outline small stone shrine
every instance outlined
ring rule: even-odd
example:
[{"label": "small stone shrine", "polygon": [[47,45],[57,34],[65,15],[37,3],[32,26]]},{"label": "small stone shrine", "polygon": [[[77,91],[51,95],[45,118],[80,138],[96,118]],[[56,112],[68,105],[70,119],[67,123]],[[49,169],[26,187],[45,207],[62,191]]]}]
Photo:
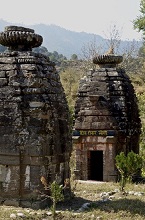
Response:
[{"label": "small stone shrine", "polygon": [[117,171],[115,165],[115,156],[122,151],[126,154],[131,150],[138,154],[139,150],[139,138],[141,130],[141,125],[135,92],[130,80],[123,69],[118,68],[118,64],[123,60],[122,56],[118,56],[114,55],[112,48],[109,53],[95,57],[92,61],[99,67],[94,70],[89,71],[85,77],[80,80],[77,99],[75,107],[75,121],[73,133],[73,141],[76,154],[76,166],[75,173],[77,179],[103,181],[117,181]]},{"label": "small stone shrine", "polygon": [[[37,208],[45,207],[45,198],[41,199],[41,193],[48,193],[44,189],[44,185],[46,187],[56,179],[62,185],[65,179],[69,178],[69,162],[71,151],[71,135],[69,125],[69,112],[63,88],[62,87],[59,76],[55,68],[55,64],[50,62],[49,58],[41,54],[32,52],[32,48],[40,46],[43,40],[41,36],[35,33],[32,29],[14,26],[5,27],[5,31],[0,33],[0,43],[8,48],[4,53],[0,53],[0,203],[6,205],[10,205]],[[42,178],[46,183],[41,182]]]}]

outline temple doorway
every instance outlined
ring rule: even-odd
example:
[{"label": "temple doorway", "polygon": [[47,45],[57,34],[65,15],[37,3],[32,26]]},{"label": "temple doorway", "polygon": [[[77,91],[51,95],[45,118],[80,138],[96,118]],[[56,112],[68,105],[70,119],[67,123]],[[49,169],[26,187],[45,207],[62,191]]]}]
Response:
[{"label": "temple doorway", "polygon": [[91,180],[99,181],[103,181],[103,152],[102,150],[98,150],[96,151],[89,151],[88,154],[88,179]]}]

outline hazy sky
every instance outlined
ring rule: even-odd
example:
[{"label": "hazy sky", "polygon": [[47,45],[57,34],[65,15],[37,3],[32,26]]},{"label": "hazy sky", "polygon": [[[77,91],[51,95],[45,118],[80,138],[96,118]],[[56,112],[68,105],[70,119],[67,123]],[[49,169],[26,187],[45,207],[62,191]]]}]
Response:
[{"label": "hazy sky", "polygon": [[80,32],[84,31],[85,32],[98,34],[102,36],[108,35],[111,27],[115,24],[121,35],[121,39],[130,39],[128,40],[137,39],[141,39],[141,33],[139,33],[135,30],[133,30],[133,26],[132,21],[137,18],[140,13],[139,11],[140,7],[140,0],[43,0],[39,1],[35,0],[0,0],[0,17],[8,22],[26,24],[29,28],[29,24],[37,24],[41,23],[48,24],[55,24],[59,26],[63,27],[69,30]]}]

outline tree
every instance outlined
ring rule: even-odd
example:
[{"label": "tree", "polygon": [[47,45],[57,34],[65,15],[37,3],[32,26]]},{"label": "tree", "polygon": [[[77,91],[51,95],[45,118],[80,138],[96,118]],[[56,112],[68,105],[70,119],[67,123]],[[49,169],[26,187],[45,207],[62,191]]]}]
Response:
[{"label": "tree", "polygon": [[121,41],[121,34],[122,30],[118,28],[116,24],[111,24],[109,28],[108,33],[105,33],[107,39],[106,43],[108,47],[108,48],[112,48],[116,51],[114,52],[118,52],[118,51]]},{"label": "tree", "polygon": [[[59,66],[60,66],[62,62],[66,61],[68,59],[64,56],[62,55],[64,54],[59,54],[57,51],[49,52],[46,47],[42,46],[35,48],[33,48],[33,51],[36,53],[40,53],[45,55],[49,57],[50,61],[55,62],[56,65]],[[1,46],[0,49],[1,51]]]},{"label": "tree", "polygon": [[143,161],[141,156],[137,154],[132,151],[128,153],[127,156],[122,152],[118,155],[117,155],[115,159],[116,161],[116,166],[119,172],[121,177],[120,182],[121,187],[121,191],[124,191],[124,188],[127,182],[127,181],[131,181],[133,176],[139,172],[141,170]]},{"label": "tree", "polygon": [[139,58],[141,58],[145,59],[145,42],[143,42],[143,44],[140,48],[138,54]]},{"label": "tree", "polygon": [[72,54],[71,59],[72,60],[78,60],[78,56],[76,54]]},{"label": "tree", "polygon": [[126,73],[130,75],[130,76],[132,75],[136,75],[141,69],[143,64],[143,60],[142,59],[139,55],[139,46],[138,42],[134,41],[131,42],[133,43],[127,43],[125,47],[122,49],[121,53],[123,57],[123,61],[120,65],[121,68],[125,69]]},{"label": "tree", "polygon": [[62,194],[63,189],[62,185],[60,185],[55,181],[53,181],[50,186],[51,195],[50,198],[51,198],[53,203],[51,208],[52,210],[52,212],[53,220],[55,220],[56,212],[56,206],[57,202],[65,200],[64,199],[63,192]]},{"label": "tree", "polygon": [[141,0],[140,5],[140,11],[141,15],[137,17],[137,19],[133,21],[134,25],[134,28],[138,30],[138,31],[142,31],[144,36],[145,36],[145,0]]},{"label": "tree", "polygon": [[83,68],[84,66],[84,70],[93,69],[97,68],[96,67],[96,66],[92,61],[95,56],[102,55],[106,53],[106,51],[108,52],[112,48],[115,53],[117,53],[118,52],[121,40],[121,30],[117,28],[118,27],[114,24],[112,25],[110,25],[109,30],[106,31],[106,33],[104,33],[106,37],[107,38],[103,40],[98,43],[95,36],[94,37],[90,42],[84,45],[83,46],[81,50],[82,54],[82,59],[84,63]]},{"label": "tree", "polygon": [[46,47],[42,46],[34,48],[33,49],[34,52],[43,54],[47,56],[48,56],[49,53]]},{"label": "tree", "polygon": [[63,186],[58,184],[56,180],[54,181],[49,185],[47,182],[47,181],[43,175],[40,180],[41,180],[42,184],[44,185],[44,189],[47,190],[51,191],[50,192],[50,195],[44,194],[42,195],[46,197],[46,198],[50,198],[52,201],[52,208],[51,206],[53,220],[57,219],[55,218],[56,216],[56,205],[59,201],[63,201],[64,199],[63,190]]},{"label": "tree", "polygon": [[91,41],[86,44],[84,44],[81,50],[81,57],[83,61],[83,70],[85,71],[89,69],[95,69],[96,65],[95,64],[94,65],[92,61],[95,56],[101,53],[101,54],[105,51],[102,51],[103,47],[103,41],[102,44],[98,45],[96,41],[96,37],[94,36],[95,37],[91,40],[93,41]]},{"label": "tree", "polygon": [[145,79],[144,75],[145,71],[145,0],[141,0],[140,3],[140,16],[138,16],[136,20],[133,21],[134,25],[134,28],[138,30],[140,33],[140,30],[143,34],[143,39],[144,41],[142,46],[139,50],[139,55],[140,61],[142,65],[142,69],[141,67],[139,71],[140,73],[140,78],[142,81],[142,86],[140,85],[138,86],[137,93],[138,98],[139,102],[139,106],[142,123],[142,132],[140,140],[140,147],[142,151],[142,153],[145,157],[144,149],[145,151],[145,122],[144,118],[145,114],[144,112],[145,112],[145,94],[144,85]]},{"label": "tree", "polygon": [[83,76],[83,72],[80,70],[73,67],[69,67],[64,70],[66,71],[60,71],[60,79],[62,84],[65,91],[66,96],[70,110],[73,109],[74,109],[75,102],[76,100],[77,94],[79,83],[80,78]]}]

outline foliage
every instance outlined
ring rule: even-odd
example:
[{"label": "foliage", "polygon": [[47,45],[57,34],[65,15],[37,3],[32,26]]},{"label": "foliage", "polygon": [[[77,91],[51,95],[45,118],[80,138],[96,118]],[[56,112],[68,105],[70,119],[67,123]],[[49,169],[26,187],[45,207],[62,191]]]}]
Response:
[{"label": "foliage", "polygon": [[141,58],[145,59],[145,42],[143,42],[143,44],[139,49],[139,53],[138,51],[139,58]]},{"label": "foliage", "polygon": [[141,15],[136,18],[138,19],[134,20],[134,28],[138,30],[138,31],[142,31],[144,36],[145,36],[145,0],[141,0],[140,5],[140,11]]},{"label": "foliage", "polygon": [[52,52],[54,53],[49,52],[48,57],[49,55],[50,60],[54,62],[58,65],[59,64],[60,65],[62,61],[67,60],[67,58],[61,54],[57,54],[59,53],[56,51]]},{"label": "foliage", "polygon": [[125,48],[122,49],[121,53],[123,57],[123,62],[119,65],[120,67],[125,69],[126,73],[130,75],[131,74],[137,74],[140,69],[142,68],[143,62],[142,58],[138,56],[140,55],[138,54],[139,50],[139,44],[137,42],[133,41],[132,40],[132,44],[127,44]]},{"label": "foliage", "polygon": [[46,47],[42,46],[34,48],[33,47],[33,52],[38,53],[44,54],[44,55],[48,56],[49,53]]},{"label": "foliage", "polygon": [[39,46],[41,47],[34,48],[33,51],[37,53],[41,53],[49,57],[50,61],[57,63],[55,64],[59,66],[61,63],[62,62],[65,60],[67,60],[67,58],[61,54],[60,55],[57,51],[49,52],[48,52],[47,48],[43,46]]},{"label": "foliage", "polygon": [[[143,150],[144,149],[145,151],[145,103],[144,105],[145,101],[145,88],[142,86],[140,86],[140,89],[138,89],[137,97],[139,102],[139,106],[140,116],[142,123],[142,132],[140,140],[140,146],[141,148],[139,149]],[[141,89],[142,87],[142,91]]]},{"label": "foliage", "polygon": [[56,212],[56,203],[65,199],[64,198],[62,191],[63,190],[63,186],[58,184],[56,181],[53,181],[50,186],[51,195],[50,199],[51,197],[53,204],[51,210],[52,208],[52,215],[54,220],[55,220]]},{"label": "foliage", "polygon": [[75,103],[76,100],[78,87],[80,78],[82,77],[84,73],[79,69],[69,66],[71,67],[66,68],[65,70],[60,72],[60,76],[61,82],[64,88],[65,92],[69,107],[70,107],[70,111],[73,112]]},{"label": "foliage", "polygon": [[55,181],[53,181],[49,186],[48,184],[45,178],[45,177],[42,176],[41,179],[41,181],[44,186],[45,190],[50,190],[50,196],[46,195],[44,196],[51,199],[52,201],[52,207],[51,207],[53,219],[55,220],[56,214],[56,205],[59,201],[63,201],[64,199],[63,190],[63,186],[58,184],[55,179]]},{"label": "foliage", "polygon": [[126,157],[124,152],[122,152],[116,156],[115,161],[116,159],[116,166],[121,176],[120,185],[121,183],[121,191],[124,191],[124,188],[127,182],[127,181],[131,181],[133,176],[134,175],[138,173],[138,171],[140,171],[142,167],[142,158],[141,156],[137,154],[132,151],[128,153]]},{"label": "foliage", "polygon": [[76,54],[72,54],[71,59],[72,60],[78,60],[78,56]]},{"label": "foliage", "polygon": [[54,199],[56,203],[63,200],[64,198],[62,191],[63,187],[64,186],[60,185],[55,181],[53,181],[50,186],[51,193],[51,197],[54,198]]}]

